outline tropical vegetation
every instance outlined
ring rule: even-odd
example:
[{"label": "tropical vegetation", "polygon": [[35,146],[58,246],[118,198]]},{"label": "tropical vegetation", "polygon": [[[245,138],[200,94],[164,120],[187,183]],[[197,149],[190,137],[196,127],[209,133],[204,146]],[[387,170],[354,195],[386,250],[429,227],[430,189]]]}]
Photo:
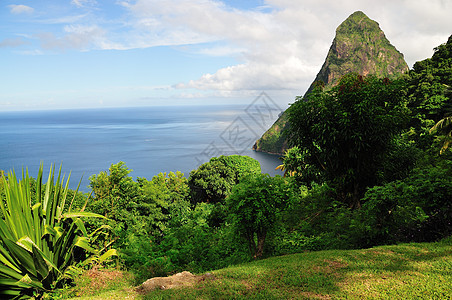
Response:
[{"label": "tropical vegetation", "polygon": [[68,180],[64,186],[64,180],[61,176],[61,168],[54,184],[55,170],[51,168],[47,183],[42,185],[43,171],[42,164],[36,180],[31,179],[27,172],[22,176],[22,180],[18,181],[15,173],[11,172],[2,177],[3,198],[0,204],[2,215],[0,222],[0,294],[3,298],[42,295],[59,287],[68,279],[72,279],[83,271],[83,266],[95,263],[100,263],[117,252],[113,249],[105,249],[93,248],[92,244],[100,230],[106,229],[104,225],[93,231],[88,232],[82,220],[83,217],[102,217],[90,212],[72,211],[70,205],[68,211],[63,211],[68,193]]},{"label": "tropical vegetation", "polygon": [[[191,172],[187,178],[181,173],[161,173],[150,179],[134,178],[124,162],[110,165],[109,170],[90,176],[91,195],[69,189],[62,176],[51,168],[47,182],[43,183],[42,166],[35,180],[24,172],[20,182],[13,171],[1,174],[0,193],[0,284],[2,297],[50,296],[56,297],[80,284],[79,274],[93,274],[103,268],[115,275],[126,269],[133,274],[132,284],[138,284],[151,277],[169,275],[184,270],[199,273],[224,268],[213,273],[223,280],[200,285],[210,294],[226,298],[328,297],[447,297],[450,275],[450,236],[452,232],[452,152],[450,145],[450,114],[452,74],[452,35],[445,44],[436,48],[433,57],[417,63],[408,73],[395,77],[362,76],[355,73],[344,75],[335,87],[325,89],[320,83],[308,96],[296,98],[288,114],[290,126],[287,132],[290,148],[282,159],[282,167],[286,172],[286,177],[262,175],[259,163],[252,158],[238,155],[214,157]],[[200,294],[199,288],[186,291],[156,291],[150,297],[197,298]],[[434,242],[430,244],[381,246],[413,242]],[[411,289],[418,282],[426,289]],[[119,256],[114,260],[106,260],[113,255]],[[364,293],[371,286],[371,294]]]}]

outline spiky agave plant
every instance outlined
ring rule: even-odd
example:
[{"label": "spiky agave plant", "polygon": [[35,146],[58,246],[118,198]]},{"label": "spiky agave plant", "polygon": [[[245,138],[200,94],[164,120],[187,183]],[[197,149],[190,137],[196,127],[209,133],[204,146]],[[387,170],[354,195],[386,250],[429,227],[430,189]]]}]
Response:
[{"label": "spiky agave plant", "polygon": [[[43,174],[43,165],[41,164],[35,184],[35,189],[32,189],[33,182],[27,172],[22,171],[22,180],[18,181],[14,171],[10,171],[7,176],[2,177],[4,192],[4,199],[0,199],[0,206],[3,216],[0,220],[0,298],[18,298],[35,293],[45,293],[57,287],[67,278],[74,274],[76,259],[74,251],[77,247],[83,249],[91,256],[95,255],[101,261],[117,253],[112,249],[99,256],[99,251],[92,248],[90,241],[91,235],[87,232],[81,217],[104,217],[93,213],[62,211],[67,199],[70,174],[65,184],[61,173],[61,166],[55,183],[55,168],[51,166],[47,183],[43,186],[42,182]],[[86,259],[92,261],[92,256]]]}]

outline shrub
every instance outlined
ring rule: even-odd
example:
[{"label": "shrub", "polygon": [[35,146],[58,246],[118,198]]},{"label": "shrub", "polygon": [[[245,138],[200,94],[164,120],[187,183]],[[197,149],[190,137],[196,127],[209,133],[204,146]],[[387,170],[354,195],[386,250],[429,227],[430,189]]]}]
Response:
[{"label": "shrub", "polygon": [[224,203],[224,201],[230,194],[234,185],[238,183],[249,174],[261,174],[261,168],[258,161],[248,156],[232,155],[230,156],[211,157],[210,161],[203,164],[197,169],[190,172],[189,182],[192,193],[192,200],[194,203],[201,202],[217,203],[218,202]]},{"label": "shrub", "polygon": [[[32,181],[28,173],[22,175],[22,180],[18,182],[14,172],[10,172],[6,178],[2,177],[5,200],[0,201],[1,210],[4,216],[0,220],[0,295],[6,298],[35,293],[44,293],[60,286],[67,279],[71,278],[80,271],[74,265],[82,261],[88,263],[93,261],[92,253],[98,255],[99,251],[91,247],[90,239],[97,231],[91,234],[87,232],[81,217],[102,217],[96,214],[85,212],[71,212],[70,207],[68,213],[63,210],[67,199],[69,178],[64,186],[64,179],[61,179],[61,166],[55,185],[54,180],[55,170],[51,168],[45,190],[42,191],[43,168],[41,164],[33,190]],[[102,261],[115,253],[114,249],[97,258]]]},{"label": "shrub", "polygon": [[452,232],[452,183],[450,179],[452,175],[452,161],[445,160],[435,166],[431,166],[415,169],[409,177],[403,180],[394,181],[382,186],[377,186],[369,189],[364,198],[365,203],[363,207],[362,218],[363,230],[370,239],[367,243],[390,243],[400,241],[409,242],[434,241],[449,236]]}]

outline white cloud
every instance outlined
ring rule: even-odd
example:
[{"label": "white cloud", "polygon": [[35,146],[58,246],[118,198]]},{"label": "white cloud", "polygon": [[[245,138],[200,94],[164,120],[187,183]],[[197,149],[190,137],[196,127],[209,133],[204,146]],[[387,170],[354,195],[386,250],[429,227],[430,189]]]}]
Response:
[{"label": "white cloud", "polygon": [[18,47],[23,45],[28,44],[28,42],[21,38],[7,38],[0,41],[0,48],[5,47]]},{"label": "white cloud", "polygon": [[246,49],[242,47],[242,48],[230,46],[215,46],[208,48],[204,48],[198,51],[197,53],[210,56],[237,56],[242,54],[247,51],[246,50]]},{"label": "white cloud", "polygon": [[22,5],[18,5],[12,4],[14,5],[8,5],[8,6],[10,9],[11,13],[16,14],[21,14],[23,13],[30,14],[34,12],[34,8],[30,7],[31,6]]},{"label": "white cloud", "polygon": [[71,4],[72,4],[80,8],[87,6],[93,6],[97,4],[98,3],[94,0],[71,0]]},{"label": "white cloud", "polygon": [[[238,10],[227,5],[227,1],[209,0],[165,0],[138,0],[115,2],[127,11],[115,20],[95,19],[96,13],[56,19],[54,23],[73,24],[65,26],[61,37],[53,33],[40,34],[43,49],[115,49],[119,50],[160,46],[189,45],[183,48],[198,54],[213,56],[233,56],[239,63],[173,86],[179,89],[226,92],[240,90],[245,92],[255,90],[291,90],[304,93],[323,63],[334,36],[336,27],[355,11],[361,10],[378,23],[394,46],[403,53],[410,67],[414,62],[431,56],[433,47],[446,41],[452,27],[452,1],[438,0],[397,1],[391,0],[346,0],[342,1],[324,0],[267,0],[262,6],[252,10]],[[94,0],[72,0],[72,4],[78,7],[98,5]]]},{"label": "white cloud", "polygon": [[105,37],[105,30],[97,26],[68,25],[64,27],[65,35],[62,37],[57,37],[52,33],[44,33],[39,35],[43,49],[55,49],[59,50],[76,49],[86,50],[91,48],[108,49],[112,47]]},{"label": "white cloud", "polygon": [[76,23],[81,21],[89,15],[87,14],[82,14],[78,15],[60,16],[56,18],[45,19],[37,21],[37,22],[45,24],[71,24]]},{"label": "white cloud", "polygon": [[213,74],[206,74],[197,79],[175,85],[178,88],[193,88],[202,90],[293,89],[304,93],[323,63],[334,36],[336,27],[356,10],[362,10],[372,19],[377,21],[393,45],[404,54],[406,60],[411,67],[414,62],[431,56],[432,48],[446,41],[452,27],[452,1],[433,0],[406,1],[359,1],[351,0],[341,1],[315,0],[298,1],[288,0],[270,0],[266,3],[275,9],[266,12],[254,11],[238,11],[212,1],[197,1],[189,5],[187,1],[171,1],[169,6],[159,9],[154,2],[142,0],[130,8],[139,17],[152,17],[155,23],[165,28],[182,28],[212,39],[222,39],[234,47],[241,48],[242,63],[224,68]]}]

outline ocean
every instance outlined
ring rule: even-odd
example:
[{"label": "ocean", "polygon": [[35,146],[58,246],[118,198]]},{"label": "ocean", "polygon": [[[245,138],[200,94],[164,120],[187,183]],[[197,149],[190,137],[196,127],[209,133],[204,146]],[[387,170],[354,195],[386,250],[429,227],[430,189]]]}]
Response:
[{"label": "ocean", "polygon": [[188,177],[191,171],[214,156],[236,154],[245,155],[255,158],[261,163],[262,171],[271,175],[282,174],[274,169],[282,162],[277,156],[252,151],[253,144],[273,123],[281,111],[276,107],[271,107],[265,102],[246,105],[167,106],[65,110],[5,112],[0,112],[0,169],[6,171],[13,169],[19,174],[25,166],[32,176],[36,176],[41,161],[47,173],[52,163],[59,167],[61,163],[66,177],[71,173],[70,187],[75,188],[82,177],[80,191],[89,192],[89,177],[102,171],[107,171],[110,165],[123,161],[129,169],[134,170],[130,174],[133,178],[142,177],[149,179],[161,172],[181,171]]}]

